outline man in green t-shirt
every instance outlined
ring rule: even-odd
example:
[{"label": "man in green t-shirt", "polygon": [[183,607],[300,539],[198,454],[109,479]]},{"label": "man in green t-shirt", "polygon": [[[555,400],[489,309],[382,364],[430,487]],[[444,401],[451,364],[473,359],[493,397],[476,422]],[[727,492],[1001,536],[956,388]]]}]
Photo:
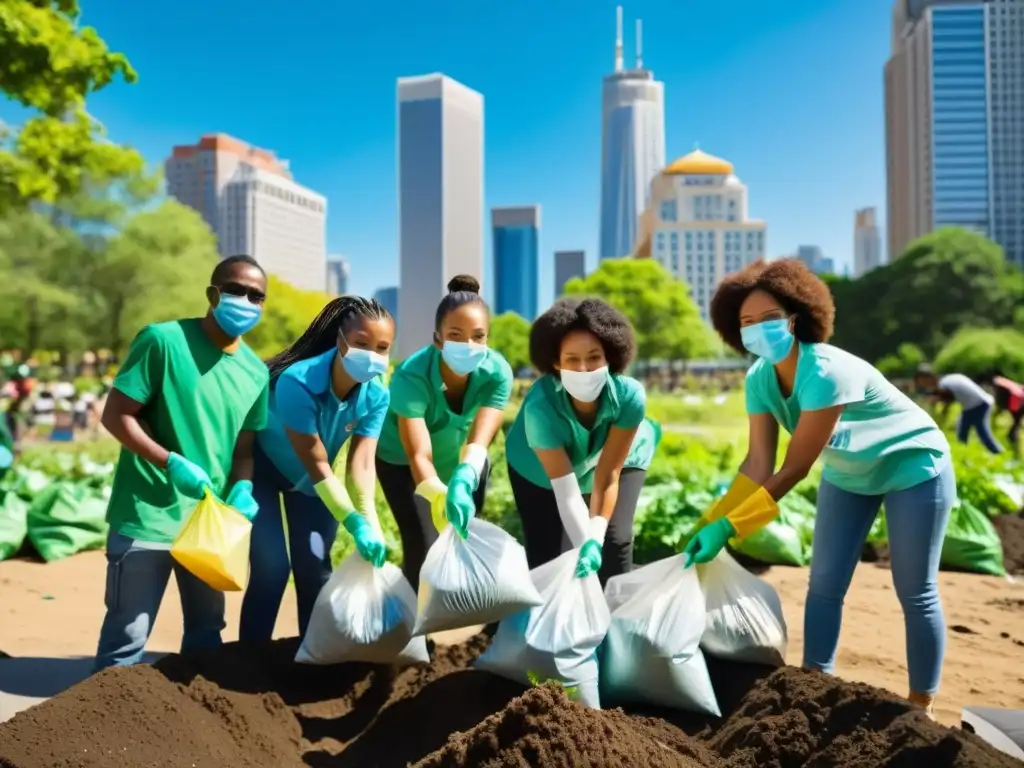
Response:
[{"label": "man in green t-shirt", "polygon": [[133,341],[107,399],[102,418],[103,425],[122,445],[107,514],[110,530],[107,546],[106,611],[98,646],[95,669],[136,663],[141,659],[172,570],[176,574],[184,620],[183,651],[219,646],[224,625],[224,596],[177,564],[168,551],[182,524],[208,489],[221,498],[231,489],[226,501],[251,519],[257,510],[251,494],[252,449],[256,432],[267,425],[269,375],[266,366],[240,338],[260,321],[268,283],[263,269],[249,256],[232,256],[218,263],[206,292],[210,308],[205,316],[146,326]]}]

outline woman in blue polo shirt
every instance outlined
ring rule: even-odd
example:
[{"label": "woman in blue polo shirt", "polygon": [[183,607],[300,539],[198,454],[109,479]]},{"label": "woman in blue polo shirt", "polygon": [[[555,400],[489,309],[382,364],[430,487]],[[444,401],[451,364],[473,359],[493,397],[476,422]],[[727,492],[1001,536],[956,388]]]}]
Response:
[{"label": "woman in blue polo shirt", "polygon": [[[240,639],[246,642],[269,642],[290,572],[295,576],[300,636],[305,632],[316,598],[331,573],[330,553],[340,524],[352,535],[358,554],[379,568],[387,557],[374,504],[376,446],[389,403],[388,389],[376,378],[386,371],[395,332],[393,319],[377,301],[346,295],[330,302],[293,345],[269,361],[272,393],[268,427],[257,435],[253,496],[260,509],[253,523],[250,564],[251,573],[241,612]],[[345,485],[336,477],[332,467],[342,446],[351,437],[352,443],[348,453]],[[282,495],[287,527],[287,547],[280,502]]]},{"label": "woman in blue polo shirt", "polygon": [[472,276],[460,275],[448,282],[449,291],[436,309],[434,343],[412,354],[395,369],[390,382],[391,406],[381,434],[377,457],[377,469],[383,491],[400,530],[403,548],[403,573],[416,590],[420,571],[427,551],[444,525],[450,524],[465,537],[469,520],[483,505],[489,469],[487,449],[501,425],[513,383],[512,369],[500,354],[486,346],[490,324],[488,308],[479,294],[479,283]]}]

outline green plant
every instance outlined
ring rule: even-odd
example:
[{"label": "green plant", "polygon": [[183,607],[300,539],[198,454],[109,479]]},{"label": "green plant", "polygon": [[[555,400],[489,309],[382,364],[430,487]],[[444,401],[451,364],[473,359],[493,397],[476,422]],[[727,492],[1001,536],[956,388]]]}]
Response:
[{"label": "green plant", "polygon": [[527,678],[533,686],[538,687],[545,685],[553,685],[562,689],[570,700],[579,701],[579,686],[570,686],[561,681],[556,678],[542,677],[540,674],[533,671],[527,671]]}]

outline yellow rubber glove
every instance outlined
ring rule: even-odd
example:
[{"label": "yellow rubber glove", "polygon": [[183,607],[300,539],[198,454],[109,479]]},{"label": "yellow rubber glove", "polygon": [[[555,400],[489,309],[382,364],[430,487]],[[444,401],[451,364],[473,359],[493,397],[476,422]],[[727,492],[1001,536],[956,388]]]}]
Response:
[{"label": "yellow rubber glove", "polygon": [[313,487],[317,494],[334,517],[341,523],[351,512],[355,511],[355,507],[343,484],[332,474],[318,483]]},{"label": "yellow rubber glove", "polygon": [[733,526],[736,532],[735,537],[742,539],[758,531],[776,518],[779,514],[779,509],[776,502],[763,487],[759,487],[754,493],[725,516]]},{"label": "yellow rubber glove", "polygon": [[439,533],[449,524],[445,513],[447,486],[436,476],[425,480],[416,487],[415,493],[425,499],[430,506],[431,517],[435,527]]},{"label": "yellow rubber glove", "polygon": [[759,490],[761,486],[742,474],[738,474],[725,494],[715,502],[711,508],[704,514],[703,519],[705,523],[724,517],[728,517],[729,513]]}]

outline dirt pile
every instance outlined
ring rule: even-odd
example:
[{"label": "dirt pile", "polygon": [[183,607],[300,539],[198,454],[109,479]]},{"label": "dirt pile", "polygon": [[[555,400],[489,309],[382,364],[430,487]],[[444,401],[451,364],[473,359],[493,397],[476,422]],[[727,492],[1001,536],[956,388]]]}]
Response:
[{"label": "dirt pile", "polygon": [[483,768],[500,768],[504,766],[537,766],[574,768],[578,766],[601,766],[607,768],[630,768],[634,766],[648,766],[652,768],[696,768],[722,765],[718,757],[665,721],[631,717],[621,710],[595,711],[569,700],[561,689],[551,684],[531,690],[466,733],[453,734],[443,748],[415,764],[415,768],[455,768],[459,766],[479,766]]},{"label": "dirt pile", "polygon": [[998,531],[1003,545],[1004,565],[1008,574],[1015,575],[1024,575],[1024,511],[1016,515],[1001,515],[993,518],[993,523]]},{"label": "dirt pile", "polygon": [[937,768],[1022,768],[1023,764],[1001,754],[973,736],[936,725],[904,702],[883,691],[789,668],[776,671],[709,660],[709,667],[726,719],[719,721],[679,712],[588,711],[551,686],[530,689],[468,668],[490,641],[483,634],[462,645],[436,648],[433,664],[400,670],[354,664],[320,667],[293,664],[296,641],[281,641],[253,650],[233,643],[216,652],[167,657],[154,666],[107,670],[0,726],[0,768],[136,768],[213,766],[381,768],[463,766],[515,766],[605,768],[648,765],[654,768],[782,768],[856,765],[863,768],[928,765]]}]

